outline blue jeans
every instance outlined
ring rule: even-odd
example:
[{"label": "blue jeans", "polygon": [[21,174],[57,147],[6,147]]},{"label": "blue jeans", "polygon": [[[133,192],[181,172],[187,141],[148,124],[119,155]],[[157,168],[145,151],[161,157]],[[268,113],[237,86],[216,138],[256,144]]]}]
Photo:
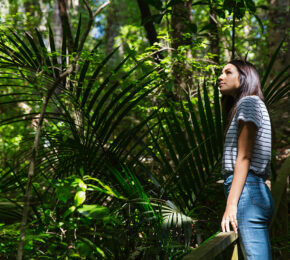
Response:
[{"label": "blue jeans", "polygon": [[[271,247],[268,229],[274,213],[275,206],[273,198],[269,189],[262,178],[256,175],[250,170],[249,170],[238,204],[237,210],[238,232],[241,243],[241,247],[248,260],[272,260],[271,251]],[[225,175],[224,186],[224,191],[227,199],[233,178],[233,174]]]}]

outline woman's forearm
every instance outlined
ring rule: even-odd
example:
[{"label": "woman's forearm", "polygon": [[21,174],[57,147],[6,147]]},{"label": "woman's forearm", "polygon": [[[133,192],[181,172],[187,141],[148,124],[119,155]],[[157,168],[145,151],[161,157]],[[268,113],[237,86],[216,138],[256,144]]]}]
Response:
[{"label": "woman's forearm", "polygon": [[246,157],[244,157],[238,156],[236,160],[231,188],[229,193],[227,201],[227,205],[237,205],[242,191],[244,186],[250,164],[250,159]]}]

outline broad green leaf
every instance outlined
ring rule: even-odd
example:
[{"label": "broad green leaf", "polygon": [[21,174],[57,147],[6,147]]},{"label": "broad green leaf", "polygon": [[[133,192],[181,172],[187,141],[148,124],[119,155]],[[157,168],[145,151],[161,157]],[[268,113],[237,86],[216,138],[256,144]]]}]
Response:
[{"label": "broad green leaf", "polygon": [[82,215],[88,218],[97,219],[102,219],[107,216],[109,215],[109,211],[107,207],[96,205],[89,205],[85,204],[81,207],[76,210]]},{"label": "broad green leaf", "polygon": [[86,192],[84,191],[77,191],[74,198],[74,205],[77,207],[81,205],[85,201],[86,197]]}]

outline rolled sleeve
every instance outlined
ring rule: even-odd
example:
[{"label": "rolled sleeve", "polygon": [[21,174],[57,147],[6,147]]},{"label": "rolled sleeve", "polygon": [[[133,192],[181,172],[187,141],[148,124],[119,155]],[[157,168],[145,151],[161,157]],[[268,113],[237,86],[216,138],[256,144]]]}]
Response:
[{"label": "rolled sleeve", "polygon": [[236,117],[236,122],[238,126],[239,120],[241,120],[245,122],[252,122],[256,125],[258,129],[261,127],[262,121],[262,115],[260,107],[258,101],[254,98],[250,96],[246,96],[248,97],[244,97],[238,102],[237,106]]}]

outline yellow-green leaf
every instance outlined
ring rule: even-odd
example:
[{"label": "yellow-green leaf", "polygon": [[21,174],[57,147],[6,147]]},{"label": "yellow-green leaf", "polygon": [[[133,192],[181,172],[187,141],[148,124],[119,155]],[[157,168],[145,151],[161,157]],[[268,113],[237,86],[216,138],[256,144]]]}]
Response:
[{"label": "yellow-green leaf", "polygon": [[85,191],[77,191],[74,198],[74,203],[76,207],[80,206],[84,202],[86,198],[86,194]]}]

